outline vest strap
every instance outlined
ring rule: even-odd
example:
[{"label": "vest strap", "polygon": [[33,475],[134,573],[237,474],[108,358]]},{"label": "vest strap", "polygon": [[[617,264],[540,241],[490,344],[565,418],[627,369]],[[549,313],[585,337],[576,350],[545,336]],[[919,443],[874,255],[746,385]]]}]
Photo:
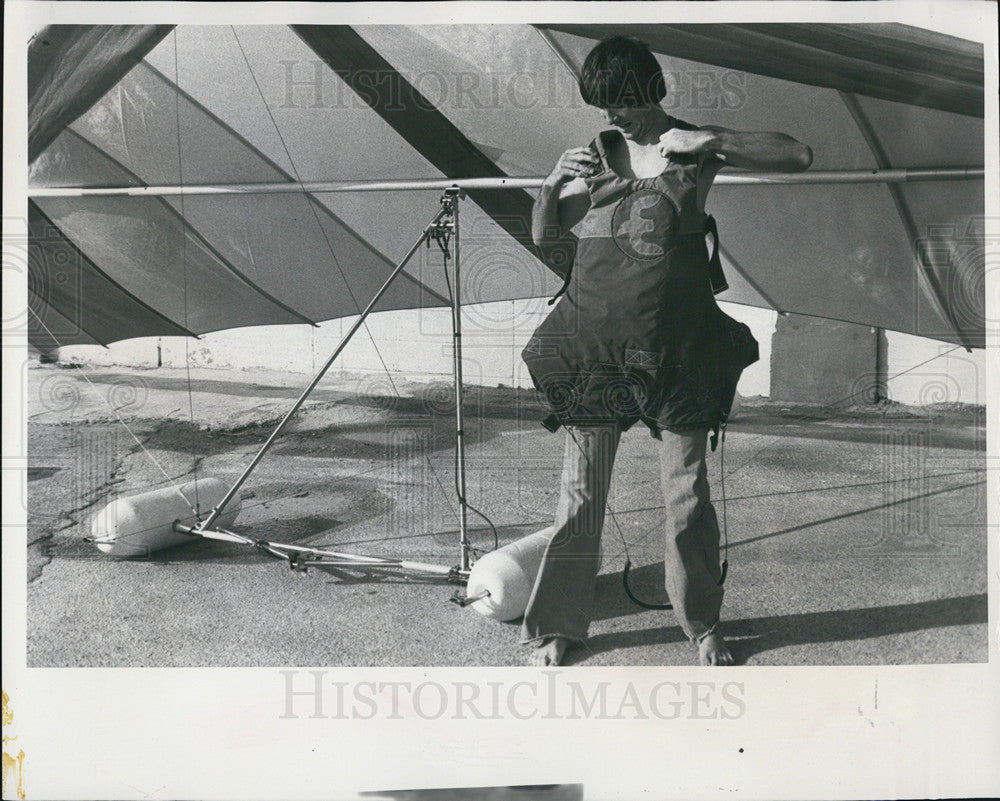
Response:
[{"label": "vest strap", "polygon": [[722,266],[719,251],[719,238],[716,221],[713,216],[706,214],[703,231],[704,235],[711,235],[713,243],[709,263],[709,277],[713,293],[717,295],[729,288]]},{"label": "vest strap", "polygon": [[551,306],[564,294],[566,293],[571,282],[572,274],[572,270],[565,275],[563,284],[556,294],[554,295],[548,300],[547,305]]}]

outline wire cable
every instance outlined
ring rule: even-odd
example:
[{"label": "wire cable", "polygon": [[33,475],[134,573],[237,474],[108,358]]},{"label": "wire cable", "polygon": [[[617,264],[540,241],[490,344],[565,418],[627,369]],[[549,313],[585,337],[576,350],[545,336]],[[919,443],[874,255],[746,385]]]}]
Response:
[{"label": "wire cable", "polygon": [[[109,407],[116,418],[151,462],[160,472],[179,497],[183,498],[193,513],[197,515],[198,511],[180,491],[179,486],[173,478],[167,472],[128,425],[118,412],[117,408],[111,404],[107,397],[103,396],[87,375],[87,369],[85,368],[79,371],[90,389],[103,403]],[[58,348],[64,347],[60,341],[51,331],[35,310],[29,304],[28,310]]]},{"label": "wire cable", "polygon": [[[254,85],[284,151],[296,182],[303,188],[304,184],[286,141],[267,102],[235,27],[229,26]],[[307,203],[333,262],[339,273],[353,305],[360,315],[361,308],[337,256],[334,247],[320,218],[317,208],[318,201],[309,193],[305,193]],[[364,327],[394,394],[397,399],[402,397],[366,320]],[[425,451],[424,457],[441,490],[447,499],[443,484],[437,476],[433,463]]]},{"label": "wire cable", "polygon": [[[672,604],[654,604],[641,600],[633,593],[629,583],[629,577],[632,564],[628,548],[628,544],[611,504],[606,501],[605,506],[617,531],[618,535],[622,542],[625,554],[626,560],[623,572],[623,587],[626,594],[635,604],[644,608],[656,610],[669,610],[673,608]],[[586,461],[588,472],[593,469],[593,463],[589,455],[582,447],[572,427],[567,425],[565,429]]]},{"label": "wire cable", "polygon": [[[174,27],[173,33],[174,69],[174,82],[178,89],[174,94],[175,101],[178,183],[181,190],[179,195],[180,215],[183,314],[184,314],[184,328],[189,331],[188,278],[187,272],[188,260],[186,220],[184,191],[183,156],[181,130],[178,28]],[[186,382],[190,424],[194,425],[193,388],[190,365],[190,339],[184,336]],[[200,504],[197,466],[199,462],[199,457],[192,438],[190,452],[192,463],[192,474],[194,478],[196,515],[200,518]]]},{"label": "wire cable", "polygon": [[[233,35],[248,71],[286,156],[296,182],[302,188],[304,184],[284,137],[266,100],[265,96],[234,26],[230,26]],[[361,314],[362,309],[344,272],[328,234],[320,218],[316,206],[318,202],[312,195],[306,192],[306,200],[317,226],[357,313]],[[399,393],[366,320],[364,327],[395,393],[399,398]]]},{"label": "wire cable", "polygon": [[[626,560],[623,572],[623,587],[626,594],[634,603],[643,608],[655,610],[669,610],[674,609],[672,603],[656,604],[644,601],[637,596],[632,590],[629,582],[629,578],[632,565],[629,552],[628,545],[613,509],[610,504],[606,502],[606,507],[624,547]],[[723,481],[722,493],[723,513],[723,530],[726,531],[725,538],[725,557],[721,566],[721,575],[718,584],[722,587],[728,572],[728,533],[726,529],[725,498],[724,478]],[[565,426],[567,432],[587,462],[588,470],[593,469],[593,464],[588,453],[584,450],[571,426]],[[722,447],[724,450],[725,432],[725,424],[721,427],[722,437]]]}]

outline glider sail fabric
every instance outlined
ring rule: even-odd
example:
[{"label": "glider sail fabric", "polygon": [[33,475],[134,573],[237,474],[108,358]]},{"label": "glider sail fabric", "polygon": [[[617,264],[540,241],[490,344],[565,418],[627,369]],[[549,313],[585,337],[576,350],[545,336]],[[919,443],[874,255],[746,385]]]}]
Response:
[{"label": "glider sail fabric", "polygon": [[762,24],[546,25],[593,40],[613,35],[640,36],[657,52],[697,62],[707,58],[712,65],[888,100],[982,117],[984,112],[983,76],[984,58],[981,45],[902,24],[836,24],[768,23]]},{"label": "glider sail fabric", "polygon": [[[812,146],[815,170],[872,170],[899,167],[983,167],[984,152],[982,46],[903,25],[752,25],[562,26],[550,32],[555,46],[578,68],[598,35],[621,34],[643,37],[657,53],[672,86],[665,103],[674,115],[696,123],[737,129],[783,131]],[[709,210],[718,218],[730,290],[722,299],[765,306],[753,293],[776,309],[882,327],[981,348],[985,317],[984,266],[980,250],[984,210],[984,181],[974,180],[855,185],[716,186],[709,199]],[[670,54],[709,53],[722,70]]]},{"label": "glider sail fabric", "polygon": [[[29,233],[34,249],[33,260],[41,259],[46,266],[45,270],[31,269],[29,285],[29,306],[45,315],[46,327],[33,333],[33,344],[44,352],[60,345],[56,339],[46,339],[53,327],[56,332],[83,328],[82,322],[86,320],[85,342],[102,345],[130,335],[130,331],[141,330],[158,335],[186,335],[190,333],[124,290],[78,250],[34,205],[29,204]],[[40,275],[47,280],[38,281]]]},{"label": "glider sail fabric", "polygon": [[66,26],[51,26],[32,43],[29,58],[29,129],[28,133],[29,163],[34,161],[64,128],[90,107],[93,102],[141,60],[143,56],[170,32],[171,26]]},{"label": "glider sail fabric", "polygon": [[[103,344],[135,336],[201,333],[240,326],[315,322],[359,313],[437,211],[440,190],[303,192],[301,182],[434,181],[545,175],[565,148],[588,143],[603,126],[600,114],[580,100],[574,73],[597,39],[616,32],[639,36],[655,49],[673,88],[665,103],[671,114],[697,124],[786,132],[813,147],[815,170],[983,167],[982,52],[978,45],[899,25],[665,25],[597,26],[456,25],[447,27],[243,26],[62,26],[44,30],[29,48],[30,236],[33,269],[30,342],[40,349],[79,343]],[[707,209],[718,219],[730,288],[722,300],[879,326],[969,346],[983,346],[985,310],[982,243],[983,180],[975,179],[884,184],[717,185]],[[554,295],[574,245],[569,236],[559,264],[543,265],[529,239],[533,189],[471,189],[461,207],[462,299],[468,303]],[[376,308],[383,310],[448,305],[442,253],[436,247],[420,251]],[[103,196],[45,188],[122,188]],[[170,188],[138,197],[123,194],[128,187]],[[235,191],[237,185],[263,185],[277,191]]]}]

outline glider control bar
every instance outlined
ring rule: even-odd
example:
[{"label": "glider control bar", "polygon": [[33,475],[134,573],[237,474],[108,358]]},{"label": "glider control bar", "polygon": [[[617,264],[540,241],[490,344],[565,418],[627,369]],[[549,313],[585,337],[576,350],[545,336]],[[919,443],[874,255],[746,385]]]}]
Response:
[{"label": "glider control bar", "polygon": [[[163,196],[192,195],[324,193],[379,191],[444,190],[455,185],[466,190],[507,190],[540,188],[544,177],[525,177],[446,179],[423,179],[352,182],[333,181],[269,183],[247,183],[171,186],[85,187],[29,187],[28,196],[32,198],[53,197]],[[983,180],[985,168],[955,167],[937,168],[909,168],[832,171],[809,171],[800,173],[760,172],[720,173],[714,180],[714,186],[793,184],[894,184],[929,181]]]}]

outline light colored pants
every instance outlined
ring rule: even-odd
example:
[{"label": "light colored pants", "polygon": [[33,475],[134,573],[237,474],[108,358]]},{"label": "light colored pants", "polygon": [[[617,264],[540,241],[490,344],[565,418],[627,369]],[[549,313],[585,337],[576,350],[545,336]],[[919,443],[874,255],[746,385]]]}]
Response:
[{"label": "light colored pants", "polygon": [[[621,433],[617,426],[598,427],[567,427],[562,478],[555,522],[555,534],[546,551],[525,615],[522,630],[522,643],[534,643],[549,637],[585,640],[591,619],[596,579],[599,563],[599,545],[613,466]],[[723,594],[719,556],[720,535],[716,514],[710,501],[705,460],[708,428],[682,431],[662,430],[662,442],[657,442],[666,515],[665,585],[678,622],[688,637],[697,641],[713,630],[718,623]]]}]

